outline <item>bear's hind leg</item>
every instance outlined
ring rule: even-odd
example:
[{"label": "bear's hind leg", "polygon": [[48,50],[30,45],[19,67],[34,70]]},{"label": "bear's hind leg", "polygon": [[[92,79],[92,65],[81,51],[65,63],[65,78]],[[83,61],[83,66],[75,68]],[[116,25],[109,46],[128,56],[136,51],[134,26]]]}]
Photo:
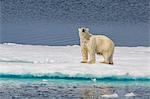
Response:
[{"label": "bear's hind leg", "polygon": [[104,62],[102,62],[100,63],[110,64],[110,55],[109,57],[108,53],[104,53],[102,56],[104,57]]},{"label": "bear's hind leg", "polygon": [[113,57],[112,54],[109,60],[109,64],[113,65]]}]

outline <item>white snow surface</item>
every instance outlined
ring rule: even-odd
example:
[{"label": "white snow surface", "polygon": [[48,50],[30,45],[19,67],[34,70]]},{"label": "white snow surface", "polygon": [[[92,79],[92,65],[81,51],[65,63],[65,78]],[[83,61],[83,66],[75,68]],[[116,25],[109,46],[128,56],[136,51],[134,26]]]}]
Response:
[{"label": "white snow surface", "polygon": [[3,43],[5,44],[0,44],[0,73],[3,74],[40,74],[55,73],[59,73],[68,75],[72,77],[72,76],[79,75],[89,75],[89,74],[97,77],[110,76],[126,76],[126,75],[134,77],[150,77],[150,47],[117,47],[115,48],[114,59],[114,65],[109,65],[101,63],[99,62],[104,60],[103,59],[103,58],[99,56],[96,56],[96,64],[86,64],[80,63],[82,58],[81,55],[80,46],[76,45],[72,46],[52,46],[32,45],[25,45],[9,43]]}]

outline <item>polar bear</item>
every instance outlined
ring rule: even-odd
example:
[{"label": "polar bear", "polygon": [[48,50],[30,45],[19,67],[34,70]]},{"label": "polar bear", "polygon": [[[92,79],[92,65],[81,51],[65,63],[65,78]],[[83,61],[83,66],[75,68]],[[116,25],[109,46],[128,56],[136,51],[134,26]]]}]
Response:
[{"label": "polar bear", "polygon": [[[89,29],[84,27],[82,27],[77,29],[79,30],[80,43],[82,55],[83,60],[82,58],[81,64],[82,63],[88,63],[92,64],[95,63],[96,59],[95,58],[95,54],[102,55],[104,58],[104,62],[101,63],[112,64],[113,64],[113,56],[115,45],[113,41],[109,38],[103,35],[93,35],[89,33]],[[90,57],[90,58],[89,62],[88,60],[88,53]]]}]

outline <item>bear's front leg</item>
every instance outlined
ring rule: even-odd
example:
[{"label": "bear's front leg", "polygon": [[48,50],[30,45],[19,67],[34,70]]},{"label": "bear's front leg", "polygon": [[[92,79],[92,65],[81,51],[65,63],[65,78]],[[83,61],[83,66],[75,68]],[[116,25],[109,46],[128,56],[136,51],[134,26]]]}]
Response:
[{"label": "bear's front leg", "polygon": [[95,52],[96,51],[92,50],[90,52],[89,50],[90,57],[90,61],[87,63],[91,64],[94,64],[96,60],[95,59]]},{"label": "bear's front leg", "polygon": [[86,47],[84,46],[82,46],[81,49],[82,55],[82,59],[81,63],[87,63],[88,57],[88,51]]}]

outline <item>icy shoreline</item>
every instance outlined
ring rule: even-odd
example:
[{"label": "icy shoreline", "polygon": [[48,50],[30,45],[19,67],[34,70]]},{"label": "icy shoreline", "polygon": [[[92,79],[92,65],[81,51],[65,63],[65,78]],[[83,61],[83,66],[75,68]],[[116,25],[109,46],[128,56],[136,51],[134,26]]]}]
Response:
[{"label": "icy shoreline", "polygon": [[98,62],[103,61],[103,58],[98,56],[96,57],[97,59],[97,63],[95,64],[82,64],[80,63],[81,59],[80,47],[78,45],[70,46],[49,46],[29,45],[23,45],[8,43],[4,43],[6,44],[0,44],[0,74],[11,74],[20,75],[29,74],[38,75],[51,74],[55,74],[55,73],[67,75],[69,77],[83,76],[100,77],[121,76],[139,77],[143,77],[150,78],[150,71],[149,73],[150,67],[150,47],[116,47],[114,57],[114,65],[108,65],[100,63]]}]

